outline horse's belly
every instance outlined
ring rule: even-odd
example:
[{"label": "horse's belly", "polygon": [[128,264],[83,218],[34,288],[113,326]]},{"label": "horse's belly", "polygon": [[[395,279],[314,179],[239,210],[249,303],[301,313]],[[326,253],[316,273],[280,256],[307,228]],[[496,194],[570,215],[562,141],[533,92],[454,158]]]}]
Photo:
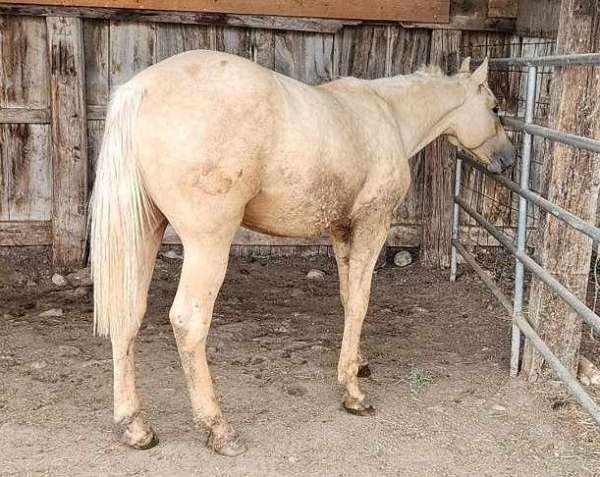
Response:
[{"label": "horse's belly", "polygon": [[326,200],[320,200],[316,201],[308,195],[301,198],[288,197],[282,198],[274,197],[263,194],[259,194],[247,204],[242,225],[252,230],[273,235],[287,237],[311,237],[323,235],[333,228],[343,226],[348,223],[350,205],[341,203],[339,199],[331,197]]}]

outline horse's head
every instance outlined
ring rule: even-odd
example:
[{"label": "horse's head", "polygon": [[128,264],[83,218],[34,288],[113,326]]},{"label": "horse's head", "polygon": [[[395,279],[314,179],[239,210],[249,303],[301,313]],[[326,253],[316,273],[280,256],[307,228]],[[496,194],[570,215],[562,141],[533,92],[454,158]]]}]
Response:
[{"label": "horse's head", "polygon": [[507,168],[514,162],[516,152],[515,148],[509,140],[497,114],[498,110],[496,98],[489,88],[487,81],[488,75],[488,63],[487,58],[471,75],[469,72],[470,58],[466,58],[462,64],[458,75],[464,76],[462,81],[466,90],[466,98],[463,104],[452,113],[450,126],[447,132],[449,141],[458,147],[470,151],[477,159],[486,164],[489,172],[498,173]]}]

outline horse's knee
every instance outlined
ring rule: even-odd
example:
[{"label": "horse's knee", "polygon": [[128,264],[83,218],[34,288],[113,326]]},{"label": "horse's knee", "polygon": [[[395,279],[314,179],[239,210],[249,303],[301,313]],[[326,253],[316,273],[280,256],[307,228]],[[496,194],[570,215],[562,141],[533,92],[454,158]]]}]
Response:
[{"label": "horse's knee", "polygon": [[210,318],[207,313],[203,313],[202,307],[198,304],[193,304],[191,307],[174,304],[169,313],[169,318],[177,338],[183,345],[185,351],[190,352],[194,350],[202,343],[206,341],[210,324]]}]

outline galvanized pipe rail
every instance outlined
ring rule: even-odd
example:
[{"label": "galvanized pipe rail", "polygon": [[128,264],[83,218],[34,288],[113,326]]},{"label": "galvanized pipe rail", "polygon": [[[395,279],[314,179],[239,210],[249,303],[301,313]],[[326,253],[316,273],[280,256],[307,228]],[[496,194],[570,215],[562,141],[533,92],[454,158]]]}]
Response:
[{"label": "galvanized pipe rail", "polygon": [[[579,382],[548,347],[523,316],[519,315],[514,320],[515,324],[540,352],[566,385],[577,400],[592,416],[596,422],[600,422],[600,408],[589,396]],[[510,315],[513,311],[513,306],[510,300],[502,291],[494,281],[477,262],[475,258],[468,252],[460,242],[453,240],[452,244],[483,281]]]},{"label": "galvanized pipe rail", "polygon": [[[589,237],[596,243],[600,243],[600,230],[579,217],[547,200],[529,189],[529,174],[533,135],[600,154],[600,141],[533,124],[536,87],[537,66],[565,67],[575,65],[600,65],[600,52],[590,54],[560,55],[532,58],[509,58],[489,59],[490,64],[497,66],[527,66],[527,88],[524,120],[503,116],[502,120],[504,124],[523,132],[519,185],[503,176],[490,173],[482,164],[463,153],[457,154],[454,197],[451,267],[450,280],[456,280],[458,253],[462,256],[512,316],[513,320],[511,347],[511,375],[517,375],[519,367],[521,332],[544,357],[573,395],[600,426],[600,408],[590,397],[574,376],[552,352],[523,316],[524,290],[524,268],[532,272],[570,306],[588,324],[600,334],[600,317],[589,308],[545,269],[527,255],[527,211],[530,202]],[[480,171],[519,195],[519,210],[516,245],[497,228],[469,206],[461,196],[461,176],[463,161]],[[515,257],[514,299],[512,303],[460,242],[460,209],[469,215]]]}]

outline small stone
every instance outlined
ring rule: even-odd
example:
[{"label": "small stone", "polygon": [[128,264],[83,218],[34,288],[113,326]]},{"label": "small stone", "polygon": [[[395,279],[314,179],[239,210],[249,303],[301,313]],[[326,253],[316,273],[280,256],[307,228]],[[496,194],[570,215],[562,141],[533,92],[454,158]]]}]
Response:
[{"label": "small stone", "polygon": [[314,345],[309,348],[313,351],[320,352],[325,352],[329,351],[329,348],[325,346],[321,345]]},{"label": "small stone", "polygon": [[302,396],[306,394],[307,392],[306,388],[302,386],[298,385],[292,385],[287,387],[287,393],[292,396]]},{"label": "small stone", "polygon": [[24,273],[18,271],[14,271],[8,275],[8,281],[12,283],[13,284],[19,285],[23,284],[27,282],[28,278]]},{"label": "small stone", "polygon": [[403,267],[407,266],[411,264],[413,260],[411,254],[407,251],[401,251],[397,253],[396,253],[393,260],[394,264],[398,267]]},{"label": "small stone", "polygon": [[317,269],[312,269],[307,273],[306,278],[310,279],[311,280],[323,280],[325,277],[325,272],[322,271]]},{"label": "small stone", "polygon": [[168,251],[163,253],[162,256],[166,258],[171,259],[183,260],[183,256],[179,254],[174,250],[168,250]]},{"label": "small stone", "polygon": [[32,368],[37,370],[45,368],[47,365],[48,364],[44,361],[35,361],[30,364],[31,369]]},{"label": "small stone", "polygon": [[231,305],[240,305],[242,302],[238,297],[234,296],[232,297],[230,297],[224,300],[226,304]]},{"label": "small stone", "polygon": [[50,309],[42,312],[37,315],[37,316],[41,318],[48,317],[59,317],[63,315],[63,310],[58,308],[52,308]]},{"label": "small stone", "polygon": [[65,286],[67,283],[67,281],[63,275],[56,273],[54,275],[53,273],[51,280],[55,285],[60,286]]},{"label": "small stone", "polygon": [[292,464],[297,462],[298,460],[298,458],[293,456],[290,456],[288,459],[289,462],[292,463]]},{"label": "small stone", "polygon": [[81,354],[81,349],[75,346],[67,345],[61,345],[57,347],[57,354],[62,357],[75,356]]},{"label": "small stone", "polygon": [[30,287],[34,287],[38,285],[37,284],[36,282],[32,280],[28,280],[26,283],[26,286],[32,288]]},{"label": "small stone", "polygon": [[88,287],[92,286],[92,282],[90,270],[89,268],[84,268],[71,273],[66,276],[67,281],[73,286],[78,287]]},{"label": "small stone", "polygon": [[495,404],[491,406],[492,410],[500,412],[504,412],[508,409],[507,408],[503,406],[498,404]]}]

